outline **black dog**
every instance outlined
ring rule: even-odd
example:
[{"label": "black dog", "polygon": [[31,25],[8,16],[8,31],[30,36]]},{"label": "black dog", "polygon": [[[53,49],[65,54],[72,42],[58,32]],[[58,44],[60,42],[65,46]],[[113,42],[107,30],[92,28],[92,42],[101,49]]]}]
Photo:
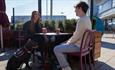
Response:
[{"label": "black dog", "polygon": [[10,58],[7,64],[6,70],[18,70],[20,66],[24,63],[25,63],[27,67],[31,68],[28,63],[30,58],[31,58],[31,55],[34,51],[34,49],[38,48],[38,44],[34,41],[30,39],[29,39],[25,45],[23,45],[25,46],[16,51],[14,55]]}]

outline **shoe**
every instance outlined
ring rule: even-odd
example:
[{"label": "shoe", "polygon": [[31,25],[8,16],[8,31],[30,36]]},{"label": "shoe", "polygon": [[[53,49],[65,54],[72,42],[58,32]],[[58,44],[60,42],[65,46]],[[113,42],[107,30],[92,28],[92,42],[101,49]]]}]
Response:
[{"label": "shoe", "polygon": [[62,70],[72,70],[70,66],[66,66],[68,67],[62,68]]}]

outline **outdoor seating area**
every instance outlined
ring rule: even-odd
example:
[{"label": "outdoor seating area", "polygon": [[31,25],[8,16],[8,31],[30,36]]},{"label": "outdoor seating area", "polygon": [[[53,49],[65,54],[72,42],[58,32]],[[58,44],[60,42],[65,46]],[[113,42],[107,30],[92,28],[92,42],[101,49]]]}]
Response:
[{"label": "outdoor seating area", "polygon": [[115,70],[115,19],[114,15],[115,17],[114,11],[115,13],[115,0],[78,0],[80,1],[72,0],[67,0],[69,1],[63,0],[40,0],[32,1],[34,0],[29,1],[25,0],[16,1],[4,0],[0,0],[0,70]]},{"label": "outdoor seating area", "polygon": [[[115,56],[114,58],[115,54],[114,55],[115,51],[114,52],[115,46],[114,48],[115,43],[114,45],[115,38],[111,38],[112,34],[104,34],[102,38],[102,41],[101,52],[100,56],[97,60],[96,58],[95,65],[93,68],[95,70],[106,70],[104,69],[110,70],[114,70],[115,68],[115,67],[114,64],[115,66],[114,62]],[[6,47],[6,52],[1,53],[0,56],[0,70],[5,70],[6,64],[8,60],[11,56],[16,50],[15,49],[7,48]],[[39,68],[40,64],[38,63],[37,62],[39,62],[37,58],[35,57],[36,62],[35,63],[30,65],[32,65],[32,70],[40,70],[38,69],[42,70]],[[79,61],[74,62],[76,61],[74,60],[76,58],[73,59],[74,61],[70,61],[72,62],[72,66],[73,70],[75,70],[79,68],[79,64],[78,66]],[[26,69],[24,67],[26,66],[21,67],[25,69],[24,70]],[[76,59],[78,59],[77,57]],[[54,70],[56,70],[55,68]]]}]

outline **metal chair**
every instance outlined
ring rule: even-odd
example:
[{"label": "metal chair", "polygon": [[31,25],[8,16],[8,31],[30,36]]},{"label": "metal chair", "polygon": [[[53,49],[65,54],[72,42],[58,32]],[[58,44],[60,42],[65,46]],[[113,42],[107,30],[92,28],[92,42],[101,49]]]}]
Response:
[{"label": "metal chair", "polygon": [[[94,31],[92,30],[86,30],[83,35],[83,36],[80,47],[80,52],[71,52],[66,54],[69,54],[71,56],[76,56],[80,58],[80,70],[83,70],[83,60],[84,58],[85,70],[86,68],[86,60],[87,62],[86,58],[87,54],[88,56],[88,61],[90,70],[91,70],[91,63],[90,59],[93,59],[93,51],[94,53],[93,49],[94,45],[93,47],[94,43]],[[92,53],[92,57],[91,55]]]}]

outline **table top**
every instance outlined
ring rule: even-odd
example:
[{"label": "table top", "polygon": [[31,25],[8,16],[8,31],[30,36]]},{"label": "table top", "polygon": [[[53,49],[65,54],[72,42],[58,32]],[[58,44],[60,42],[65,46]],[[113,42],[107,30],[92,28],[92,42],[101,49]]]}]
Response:
[{"label": "table top", "polygon": [[71,35],[73,33],[35,33],[35,35],[69,35],[70,34]]}]

